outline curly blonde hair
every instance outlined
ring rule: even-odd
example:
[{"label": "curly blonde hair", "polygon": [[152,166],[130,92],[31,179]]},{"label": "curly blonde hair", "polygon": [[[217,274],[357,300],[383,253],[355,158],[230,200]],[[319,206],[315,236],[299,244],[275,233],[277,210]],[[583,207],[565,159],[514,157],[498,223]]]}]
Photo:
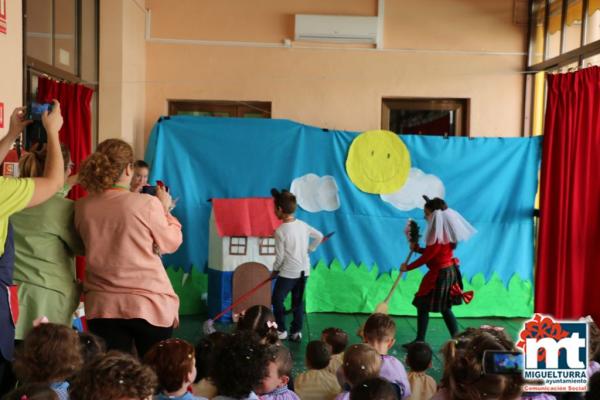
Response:
[{"label": "curly blonde hair", "polygon": [[79,174],[79,183],[88,191],[94,193],[98,193],[110,188],[118,181],[126,167],[134,162],[133,148],[123,140],[117,139],[109,139],[100,143],[94,153],[92,154],[82,163]]}]

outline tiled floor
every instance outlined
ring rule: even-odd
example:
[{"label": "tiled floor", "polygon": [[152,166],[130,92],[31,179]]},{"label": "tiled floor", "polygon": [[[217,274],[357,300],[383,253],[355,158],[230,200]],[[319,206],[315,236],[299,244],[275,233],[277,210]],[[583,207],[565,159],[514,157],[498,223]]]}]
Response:
[{"label": "tiled floor", "polygon": [[[304,353],[307,342],[320,339],[321,331],[328,327],[337,327],[343,329],[349,334],[351,343],[356,343],[361,340],[356,334],[359,327],[369,316],[365,314],[312,313],[307,315],[303,332],[303,340],[299,343],[286,342],[294,357],[294,373],[304,370]],[[449,339],[449,335],[442,319],[432,317],[429,324],[427,340],[434,350],[433,369],[427,372],[437,380],[441,377],[441,368],[442,362],[439,350],[445,341]],[[416,317],[394,317],[397,327],[396,344],[389,353],[404,362],[406,352],[400,345],[414,339],[416,334]],[[458,321],[462,330],[468,327],[478,327],[485,324],[504,327],[509,335],[516,339],[518,332],[521,328],[524,319],[490,318],[463,318]],[[196,344],[202,335],[202,325],[206,318],[203,314],[192,316],[183,316],[179,327],[174,335]],[[230,330],[231,326],[218,326],[218,330]]]}]

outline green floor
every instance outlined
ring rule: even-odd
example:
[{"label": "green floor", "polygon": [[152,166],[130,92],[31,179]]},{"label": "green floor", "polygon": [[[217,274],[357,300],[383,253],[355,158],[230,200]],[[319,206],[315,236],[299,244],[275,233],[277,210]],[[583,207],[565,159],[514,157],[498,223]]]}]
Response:
[{"label": "green floor", "polygon": [[[359,327],[369,316],[365,314],[312,313],[307,315],[303,331],[303,339],[301,343],[286,342],[294,357],[294,374],[304,370],[304,356],[306,344],[310,341],[320,339],[321,331],[328,327],[337,327],[343,329],[349,334],[351,343],[357,343],[361,340],[356,334]],[[434,350],[433,369],[427,372],[437,380],[441,377],[441,356],[438,351],[449,336],[442,318],[430,318],[427,340]],[[416,334],[416,317],[394,317],[397,327],[396,344],[389,353],[404,362],[406,352],[400,345],[414,339]],[[525,319],[495,318],[462,318],[458,320],[461,330],[470,327],[478,327],[484,324],[503,327],[511,337],[516,339],[517,335],[520,330]],[[173,335],[182,338],[196,344],[202,336],[202,325],[206,318],[203,314],[192,316],[182,316],[180,326]],[[228,327],[219,326],[219,329],[227,329]]]}]

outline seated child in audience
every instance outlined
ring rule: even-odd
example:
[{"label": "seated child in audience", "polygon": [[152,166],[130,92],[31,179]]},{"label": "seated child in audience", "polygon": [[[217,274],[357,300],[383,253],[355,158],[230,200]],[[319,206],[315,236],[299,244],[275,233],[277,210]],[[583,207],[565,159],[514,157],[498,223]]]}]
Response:
[{"label": "seated child in audience", "polygon": [[20,387],[14,390],[1,398],[4,400],[59,400],[59,398],[55,391],[46,384],[28,384]]},{"label": "seated child in audience", "polygon": [[411,393],[410,400],[428,400],[437,392],[437,385],[434,379],[430,376],[426,374],[426,370],[432,367],[432,351],[430,346],[424,342],[416,342],[409,347],[406,358],[406,362],[410,370],[408,377],[411,389]]},{"label": "seated child in audience", "polygon": [[144,362],[154,370],[157,376],[159,384],[159,394],[153,398],[156,400],[193,400],[200,399],[187,390],[196,378],[195,351],[194,347],[186,341],[179,339],[167,339],[156,344],[148,351],[144,357]]},{"label": "seated child in audience", "polygon": [[370,316],[365,323],[363,330],[363,338],[364,342],[375,348],[381,356],[382,362],[380,376],[392,383],[400,386],[402,390],[402,398],[405,399],[411,395],[411,389],[406,371],[404,365],[395,357],[387,354],[395,342],[396,328],[396,324],[390,316],[379,313],[375,313]]},{"label": "seated child in audience", "polygon": [[312,341],[307,345],[305,362],[308,370],[298,375],[295,384],[296,391],[302,400],[329,400],[334,399],[341,392],[341,388],[334,374],[328,371],[328,366],[331,358],[328,344],[322,341]]},{"label": "seated child in audience", "polygon": [[256,393],[260,395],[260,400],[301,400],[293,391],[288,388],[288,384],[291,376],[293,364],[291,353],[287,348],[281,345],[273,345],[268,348],[268,375],[264,378],[262,382],[256,389]]},{"label": "seated child in audience", "polygon": [[[382,359],[379,353],[372,347],[366,344],[358,344],[350,346],[345,352],[344,355],[342,370],[343,376],[348,385],[352,388],[357,385],[370,378],[374,378],[379,376],[382,365]],[[339,394],[335,400],[348,400],[351,392],[347,390]]]},{"label": "seated child in audience", "polygon": [[278,344],[279,342],[277,327],[277,323],[275,321],[275,317],[271,309],[263,305],[256,305],[250,307],[240,314],[237,324],[237,331],[251,331],[256,333],[260,337],[263,344],[269,345]]},{"label": "seated child in audience", "polygon": [[22,347],[18,349],[15,355],[14,370],[20,382],[29,384],[38,383],[49,385],[57,394],[60,400],[68,399],[69,382],[67,380],[80,370],[83,364],[80,344],[78,335],[76,331],[65,326],[51,323],[45,323],[31,329],[25,337]]},{"label": "seated child in audience", "polygon": [[502,331],[486,329],[469,329],[465,332],[458,334],[454,339],[447,342],[442,351],[444,355],[445,362],[443,375],[441,381],[441,387],[431,400],[478,400],[482,398],[499,399],[508,399],[519,398],[524,381],[522,376],[515,374],[510,375],[488,374],[483,373],[483,355],[486,350],[514,351],[515,347],[511,339]]},{"label": "seated child in audience", "polygon": [[323,330],[322,333],[321,340],[326,343],[331,347],[331,359],[327,368],[327,370],[333,374],[336,374],[337,370],[342,366],[344,352],[348,344],[348,334],[340,328],[331,327]]},{"label": "seated child in audience", "polygon": [[259,385],[268,374],[268,357],[267,348],[253,332],[239,331],[226,337],[215,353],[215,361],[212,366],[211,378],[217,388],[218,394],[214,399],[218,400],[239,399],[259,399],[253,390]]},{"label": "seated child in audience", "polygon": [[147,400],[153,395],[157,384],[157,379],[155,373],[149,366],[143,365],[131,355],[115,351],[110,351],[93,360],[90,364],[84,366],[80,373],[75,377],[69,390],[70,400],[103,400],[112,399]]},{"label": "seated child in audience", "polygon": [[392,384],[385,379],[378,377],[368,379],[354,386],[350,393],[350,400],[398,400],[397,392]]},{"label": "seated child in audience", "polygon": [[585,400],[595,400],[600,399],[600,373],[596,373],[590,377],[588,384],[588,391],[585,397]]},{"label": "seated child in audience", "polygon": [[78,332],[79,337],[84,365],[88,364],[97,357],[103,355],[106,351],[106,345],[103,339],[98,336],[93,334],[89,332]]},{"label": "seated child in audience", "polygon": [[217,394],[216,386],[214,385],[210,376],[214,355],[216,350],[228,335],[218,331],[202,338],[196,347],[195,353],[196,355],[196,365],[197,371],[196,382],[193,386],[193,392],[196,396],[203,397],[210,399],[214,398]]}]

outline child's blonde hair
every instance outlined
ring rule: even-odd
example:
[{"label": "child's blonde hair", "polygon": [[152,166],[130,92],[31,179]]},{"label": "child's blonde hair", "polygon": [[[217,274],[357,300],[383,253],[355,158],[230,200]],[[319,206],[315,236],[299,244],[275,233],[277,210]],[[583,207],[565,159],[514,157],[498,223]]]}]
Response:
[{"label": "child's blonde hair", "polygon": [[377,351],[372,347],[366,344],[356,344],[347,348],[344,355],[342,368],[346,379],[350,384],[352,386],[366,379],[376,377],[379,375],[381,367],[381,357]]}]

